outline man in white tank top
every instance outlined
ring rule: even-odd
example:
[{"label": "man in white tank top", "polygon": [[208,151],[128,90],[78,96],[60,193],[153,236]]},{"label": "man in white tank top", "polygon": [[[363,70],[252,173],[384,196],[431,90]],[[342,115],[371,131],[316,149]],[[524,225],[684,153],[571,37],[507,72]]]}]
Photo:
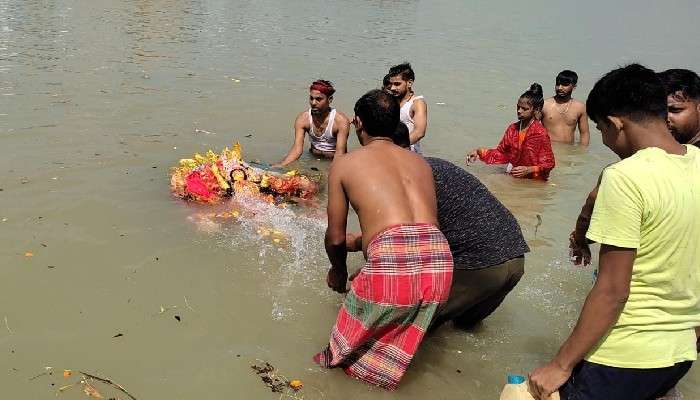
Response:
[{"label": "man in white tank top", "polygon": [[344,154],[346,150],[350,122],[346,115],[330,106],[335,92],[331,82],[323,80],[317,80],[310,85],[309,92],[309,109],[301,112],[297,117],[294,124],[295,138],[294,143],[286,156],[275,166],[284,167],[295,161],[302,155],[306,133],[308,133],[310,141],[310,152],[316,156],[331,159],[337,154]]},{"label": "man in white tank top", "polygon": [[387,90],[400,101],[400,120],[408,127],[411,146],[411,150],[417,153],[421,154],[420,144],[420,140],[425,136],[427,128],[427,105],[423,97],[415,94],[412,88],[413,83],[415,79],[415,75],[409,63],[403,63],[390,68],[388,75],[388,82],[385,81],[385,90]]}]

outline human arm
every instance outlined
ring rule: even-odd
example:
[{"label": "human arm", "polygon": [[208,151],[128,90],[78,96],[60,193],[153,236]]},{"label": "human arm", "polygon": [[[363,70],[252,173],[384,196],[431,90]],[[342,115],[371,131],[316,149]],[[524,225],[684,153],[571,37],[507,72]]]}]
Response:
[{"label": "human arm", "polygon": [[580,144],[584,146],[589,146],[590,135],[589,128],[588,117],[584,104],[583,109],[581,114],[578,120],[578,126],[580,138]]},{"label": "human arm", "polygon": [[413,102],[412,109],[413,114],[412,118],[414,122],[414,127],[413,131],[409,135],[410,143],[414,144],[419,141],[425,136],[427,128],[427,106],[426,102],[422,99],[418,99]]},{"label": "human arm", "polygon": [[602,176],[601,174],[594,189],[590,192],[577,218],[575,228],[570,235],[570,247],[574,265],[586,265],[590,264],[591,256],[588,239],[585,238],[589,227]]},{"label": "human arm", "polygon": [[513,142],[512,136],[518,134],[513,132],[516,129],[511,125],[506,130],[502,138],[497,147],[493,149],[483,148],[476,149],[467,155],[467,163],[475,161],[477,157],[487,164],[505,164],[511,161],[508,152]]},{"label": "human arm", "polygon": [[349,134],[349,122],[348,118],[340,113],[337,113],[336,117],[336,121],[338,128],[336,139],[335,155],[341,155],[347,153],[347,145]]},{"label": "human arm", "polygon": [[327,207],[328,225],[326,230],[324,244],[331,266],[327,276],[327,283],[330,288],[337,292],[342,293],[346,292],[347,270],[347,265],[346,230],[348,210],[348,200],[342,185],[341,177],[344,167],[340,159],[331,165],[328,178],[328,203]]},{"label": "human arm", "polygon": [[285,167],[295,161],[300,157],[303,152],[306,124],[304,117],[306,113],[301,113],[296,119],[294,125],[294,129],[295,135],[294,142],[292,146],[286,156],[278,163],[273,166],[277,167]]},{"label": "human arm", "polygon": [[615,323],[623,309],[629,296],[631,275],[637,249],[619,247],[608,245],[601,245],[598,277],[595,284],[587,297],[577,323],[571,334],[561,347],[554,359],[542,367],[536,369],[529,374],[528,382],[531,394],[537,399],[545,399],[552,393],[560,388],[571,375],[573,369],[605,335]]},{"label": "human arm", "polygon": [[638,181],[626,175],[624,167],[614,165],[605,169],[599,187],[589,229],[585,235],[589,239],[601,243],[597,281],[586,300],[577,324],[569,338],[561,348],[554,360],[541,369],[534,371],[531,387],[540,394],[555,390],[568,378],[574,365],[596,345],[617,320],[629,294],[634,261],[642,240],[643,216],[646,202]]},{"label": "human arm", "polygon": [[539,125],[538,131],[533,133],[531,140],[527,140],[523,145],[528,147],[527,151],[530,151],[534,156],[535,165],[530,166],[528,177],[535,178],[547,178],[550,172],[555,166],[555,157],[551,145],[551,141],[548,133],[542,125]]},{"label": "human arm", "polygon": [[362,251],[362,233],[346,233],[346,250],[349,252],[355,252]]},{"label": "human arm", "polygon": [[479,158],[479,157],[478,153],[480,149],[476,148],[478,149],[474,149],[467,153],[466,157],[465,158],[465,162],[466,164],[470,164],[476,162]]}]

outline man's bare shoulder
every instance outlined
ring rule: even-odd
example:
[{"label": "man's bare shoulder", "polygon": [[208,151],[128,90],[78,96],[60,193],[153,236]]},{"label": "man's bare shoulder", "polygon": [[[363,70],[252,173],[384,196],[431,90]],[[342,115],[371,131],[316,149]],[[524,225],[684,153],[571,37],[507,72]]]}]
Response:
[{"label": "man's bare shoulder", "polygon": [[577,107],[581,107],[585,108],[585,103],[577,99],[572,99],[572,106]]},{"label": "man's bare shoulder", "polygon": [[579,114],[583,113],[587,110],[586,109],[585,103],[581,101],[576,99],[572,99],[572,109],[578,113]]},{"label": "man's bare shoulder", "polygon": [[545,112],[545,113],[551,109],[555,104],[556,103],[553,97],[550,97],[544,100],[543,108],[543,112]]},{"label": "man's bare shoulder", "polygon": [[346,153],[341,157],[334,158],[331,167],[337,170],[341,170],[347,168],[360,161],[360,159],[364,158],[364,154],[366,153],[366,149],[364,147],[360,147]]},{"label": "man's bare shoulder", "polygon": [[343,185],[348,184],[353,182],[359,171],[365,170],[368,165],[373,164],[368,158],[372,158],[372,154],[364,146],[344,154],[342,157],[335,157],[332,162],[329,172],[329,180],[333,175],[333,178],[343,182]]},{"label": "man's bare shoulder", "polygon": [[413,101],[412,106],[411,108],[414,109],[417,107],[427,107],[427,102],[426,102],[424,97],[419,97],[421,98],[417,98]]},{"label": "man's bare shoulder", "polygon": [[309,123],[308,110],[307,110],[300,112],[297,116],[295,120],[295,126],[301,126],[308,129],[310,127]]},{"label": "man's bare shoulder", "polygon": [[335,116],[336,121],[344,121],[349,122],[350,120],[348,116],[343,112],[336,109],[336,118]]},{"label": "man's bare shoulder", "polygon": [[336,125],[339,124],[348,125],[350,124],[350,120],[346,114],[336,109],[335,121],[334,121]]},{"label": "man's bare shoulder", "polygon": [[348,159],[352,158],[351,153],[345,153],[342,157],[334,157],[334,158],[329,169],[328,174],[330,180],[332,176],[341,180],[345,172],[348,168]]}]

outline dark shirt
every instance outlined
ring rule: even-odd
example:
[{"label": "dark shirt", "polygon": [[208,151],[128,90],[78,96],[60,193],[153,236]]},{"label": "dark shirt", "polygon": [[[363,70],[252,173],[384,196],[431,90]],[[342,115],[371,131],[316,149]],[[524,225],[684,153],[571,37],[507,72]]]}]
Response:
[{"label": "dark shirt", "polygon": [[508,209],[475,177],[461,168],[447,161],[438,158],[426,157],[426,161],[431,165],[435,182],[438,211],[438,218],[441,230],[447,239],[453,256],[455,269],[479,269],[497,265],[527,253],[529,249],[524,239],[518,222]]}]

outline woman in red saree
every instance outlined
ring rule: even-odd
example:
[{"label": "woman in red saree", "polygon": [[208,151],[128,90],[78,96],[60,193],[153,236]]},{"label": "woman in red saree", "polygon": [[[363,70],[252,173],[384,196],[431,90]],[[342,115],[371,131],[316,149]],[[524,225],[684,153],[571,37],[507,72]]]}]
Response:
[{"label": "woman in red saree", "polygon": [[552,150],[549,135],[546,129],[536,117],[537,112],[541,110],[543,99],[541,86],[535,83],[518,99],[517,110],[518,121],[509,125],[497,147],[492,149],[484,148],[475,149],[467,155],[467,163],[475,162],[477,158],[488,164],[509,164],[506,171],[516,178],[529,178],[546,180],[555,165],[555,159]]}]

